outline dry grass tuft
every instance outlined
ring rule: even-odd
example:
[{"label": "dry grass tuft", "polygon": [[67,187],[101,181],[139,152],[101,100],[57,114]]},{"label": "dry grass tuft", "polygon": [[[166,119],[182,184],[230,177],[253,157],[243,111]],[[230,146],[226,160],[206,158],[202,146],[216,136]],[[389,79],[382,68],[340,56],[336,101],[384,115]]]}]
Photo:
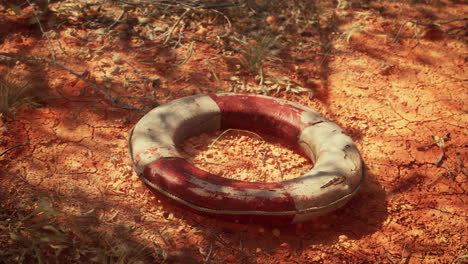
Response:
[{"label": "dry grass tuft", "polygon": [[33,90],[34,86],[30,80],[19,80],[19,78],[13,77],[9,72],[0,76],[0,112],[6,116],[12,115],[12,113],[22,105],[39,106],[37,99],[33,94]]},{"label": "dry grass tuft", "polygon": [[241,56],[239,57],[240,64],[246,71],[252,74],[257,74],[263,65],[266,60],[273,58],[275,54],[272,51],[274,46],[278,40],[278,36],[274,37],[268,36],[264,36],[257,41],[245,43],[240,51]]}]

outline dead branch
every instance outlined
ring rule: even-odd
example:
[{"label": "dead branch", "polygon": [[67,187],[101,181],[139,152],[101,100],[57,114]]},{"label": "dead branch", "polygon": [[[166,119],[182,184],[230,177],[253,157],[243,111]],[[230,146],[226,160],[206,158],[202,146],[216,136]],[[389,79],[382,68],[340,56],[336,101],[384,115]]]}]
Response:
[{"label": "dead branch", "polygon": [[30,0],[25,0],[32,9],[32,12],[35,19],[38,24],[39,28],[42,33],[46,38],[48,43],[49,43],[51,54],[54,61],[56,60],[56,52],[51,40],[50,39],[48,35],[44,30],[41,23],[39,18],[36,13],[36,11]]},{"label": "dead branch", "polygon": [[171,7],[197,8],[198,9],[212,9],[231,8],[238,7],[242,5],[241,3],[226,2],[208,3],[201,3],[198,1],[172,1],[158,0],[160,1],[154,0],[146,1],[144,0],[140,1],[136,1],[120,0],[119,2],[129,5],[137,6],[140,5],[155,5]]},{"label": "dead branch", "polygon": [[219,242],[224,246],[226,247],[234,250],[243,253],[243,250],[235,247],[226,242],[223,238],[222,238],[213,230],[212,229],[205,226],[198,222],[199,221],[194,220],[195,223],[202,229],[206,231],[210,234]]},{"label": "dead branch", "polygon": [[464,162],[464,161],[461,154],[462,154],[462,151],[457,151],[456,154],[458,158],[458,162],[459,161],[457,165],[458,165],[458,168],[460,172],[466,176],[468,176],[468,171],[465,169],[468,167],[465,167]]},{"label": "dead branch", "polygon": [[443,22],[442,22],[424,23],[416,21],[407,21],[414,24],[430,27],[437,26],[441,27],[440,26],[451,23],[459,21],[463,21],[468,20],[468,16],[467,18],[458,18],[450,20]]},{"label": "dead branch", "polygon": [[121,20],[126,13],[126,10],[124,9],[119,16],[107,29],[109,30],[116,26]]},{"label": "dead branch", "polygon": [[166,40],[162,43],[165,44],[171,39],[172,35],[172,34],[175,29],[180,23],[183,19],[188,13],[191,9],[187,8],[185,11],[174,24],[168,32],[167,35]]},{"label": "dead branch", "polygon": [[97,92],[102,95],[112,104],[116,104],[125,109],[132,110],[138,112],[145,113],[146,111],[131,105],[125,103],[117,99],[106,92],[101,88],[80,74],[59,63],[54,60],[44,58],[36,57],[11,57],[3,55],[0,55],[0,62],[5,62],[28,61],[37,61],[49,63],[54,65],[74,75],[86,83],[91,87]]},{"label": "dead branch", "polygon": [[210,260],[212,255],[214,246],[214,242],[212,241],[210,241],[210,246],[209,251],[205,259],[205,263],[209,263]]},{"label": "dead branch", "polygon": [[219,11],[220,10],[212,9],[212,11],[218,14],[222,15],[227,22],[228,26],[228,28],[226,32],[219,36],[220,38],[227,37],[230,33],[232,28],[232,24],[230,20],[224,13]]},{"label": "dead branch", "polygon": [[427,180],[424,184],[424,185],[428,190],[429,186],[433,184],[443,176],[447,175],[446,174],[446,173],[447,172],[443,171],[441,172]]},{"label": "dead branch", "polygon": [[[428,27],[441,27],[444,25],[460,21],[464,21],[468,20],[468,17],[464,18],[460,18],[452,19],[447,21],[439,22],[426,23],[415,21],[409,20],[403,23],[400,27],[394,39],[393,38],[393,42],[396,42],[398,39],[404,26],[408,23],[413,23],[411,24],[418,25]],[[458,29],[465,29],[468,27],[468,23],[467,25],[460,27],[455,28],[453,29],[449,29],[445,31],[447,34],[451,34],[451,31]]]},{"label": "dead branch", "polygon": [[[21,143],[19,144],[17,144],[9,148],[8,148],[0,153],[0,157],[4,155],[8,152],[14,149],[22,146],[25,145],[25,144]],[[29,143],[25,143],[27,144]]]}]

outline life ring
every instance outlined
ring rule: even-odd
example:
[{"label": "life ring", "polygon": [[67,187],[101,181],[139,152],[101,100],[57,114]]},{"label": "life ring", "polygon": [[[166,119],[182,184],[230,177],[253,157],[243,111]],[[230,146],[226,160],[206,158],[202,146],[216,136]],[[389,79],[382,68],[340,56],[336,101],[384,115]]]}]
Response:
[{"label": "life ring", "polygon": [[[198,95],[181,98],[159,106],[147,113],[131,130],[129,138],[129,152],[136,171],[143,182],[153,191],[164,196],[169,200],[198,213],[243,222],[292,223],[304,221],[330,212],[344,205],[358,190],[364,179],[364,167],[358,149],[352,140],[339,126],[306,107],[284,100],[266,96],[237,93],[215,93],[217,94]],[[298,178],[280,182],[264,183],[233,180],[214,175],[196,167],[184,159],[176,147],[187,138],[207,131],[228,129],[229,128],[243,129],[278,137],[298,145],[312,161],[315,167]]]}]

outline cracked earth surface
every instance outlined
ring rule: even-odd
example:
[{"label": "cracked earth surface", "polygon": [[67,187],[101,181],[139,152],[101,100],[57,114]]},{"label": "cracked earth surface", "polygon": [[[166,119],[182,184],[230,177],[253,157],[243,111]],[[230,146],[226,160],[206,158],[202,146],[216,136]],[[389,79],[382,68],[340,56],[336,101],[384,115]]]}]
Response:
[{"label": "cracked earth surface", "polygon": [[[355,141],[367,166],[367,178],[359,193],[342,209],[320,218],[291,226],[263,226],[228,223],[191,214],[168,204],[147,190],[135,174],[128,158],[127,147],[128,132],[142,114],[110,107],[98,99],[88,86],[67,72],[48,66],[44,68],[31,64],[18,63],[11,68],[18,73],[30,72],[47,96],[42,107],[21,109],[4,123],[1,133],[0,151],[18,143],[28,143],[0,157],[0,185],[3,200],[15,200],[19,206],[27,206],[48,198],[60,211],[57,220],[60,227],[83,243],[94,243],[103,239],[115,244],[128,241],[159,250],[161,263],[202,263],[210,251],[212,263],[370,263],[374,261],[383,263],[437,263],[452,263],[457,257],[467,253],[468,238],[466,228],[467,178],[462,169],[467,157],[467,101],[466,44],[461,40],[444,37],[434,39],[428,35],[418,39],[406,38],[396,44],[386,33],[390,24],[381,17],[363,20],[369,29],[352,36],[349,43],[343,38],[332,42],[334,52],[328,65],[328,78],[311,82],[317,92],[311,100],[307,94],[278,93],[274,96],[305,105],[338,123]],[[186,153],[198,165],[219,174],[244,180],[279,180],[300,175],[302,168],[312,166],[299,152],[275,139],[261,139],[248,133],[238,132],[230,133],[216,143],[215,150],[206,148],[220,133],[215,131],[190,139],[185,144]],[[218,88],[215,79],[206,79],[196,69],[208,69],[203,62],[215,49],[203,43],[197,43],[194,55],[188,63],[175,71],[149,67],[143,68],[147,74],[161,79],[161,88],[157,90],[142,84],[139,90],[128,91],[115,85],[115,91],[137,97],[152,95],[161,103],[192,94],[212,92]],[[30,56],[48,56],[47,41],[34,38],[33,27],[26,27],[2,40],[0,52]],[[88,69],[96,82],[103,82],[102,73],[117,65],[108,53],[82,62],[66,58],[67,66],[81,72]],[[433,142],[432,136],[442,137],[447,133],[451,133],[445,144],[445,158],[437,167],[434,163],[442,152],[437,146],[418,149],[421,145]],[[123,49],[116,49],[124,59],[117,66],[123,69],[115,78],[138,78]],[[299,82],[310,79],[313,74],[307,63],[302,63],[299,71],[292,71],[290,76]],[[448,7],[437,14],[464,14],[457,5]],[[63,40],[70,51],[78,45],[71,34]],[[218,60],[221,75],[228,75],[228,65]],[[132,231],[126,236],[121,235],[125,227]],[[393,3],[389,10],[404,7]],[[74,256],[73,261],[80,262],[80,256]]]}]

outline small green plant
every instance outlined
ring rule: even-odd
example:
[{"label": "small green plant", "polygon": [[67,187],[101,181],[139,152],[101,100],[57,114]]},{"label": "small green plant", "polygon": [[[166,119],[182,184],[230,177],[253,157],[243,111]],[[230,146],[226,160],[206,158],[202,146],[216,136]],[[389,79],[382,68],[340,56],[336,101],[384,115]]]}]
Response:
[{"label": "small green plant", "polygon": [[8,73],[0,77],[0,113],[3,113],[5,116],[10,115],[19,107],[22,105],[26,105],[37,106],[39,105],[36,99],[32,94],[32,90],[33,86],[31,82],[26,80],[24,81],[20,81],[16,78],[14,78]]}]

